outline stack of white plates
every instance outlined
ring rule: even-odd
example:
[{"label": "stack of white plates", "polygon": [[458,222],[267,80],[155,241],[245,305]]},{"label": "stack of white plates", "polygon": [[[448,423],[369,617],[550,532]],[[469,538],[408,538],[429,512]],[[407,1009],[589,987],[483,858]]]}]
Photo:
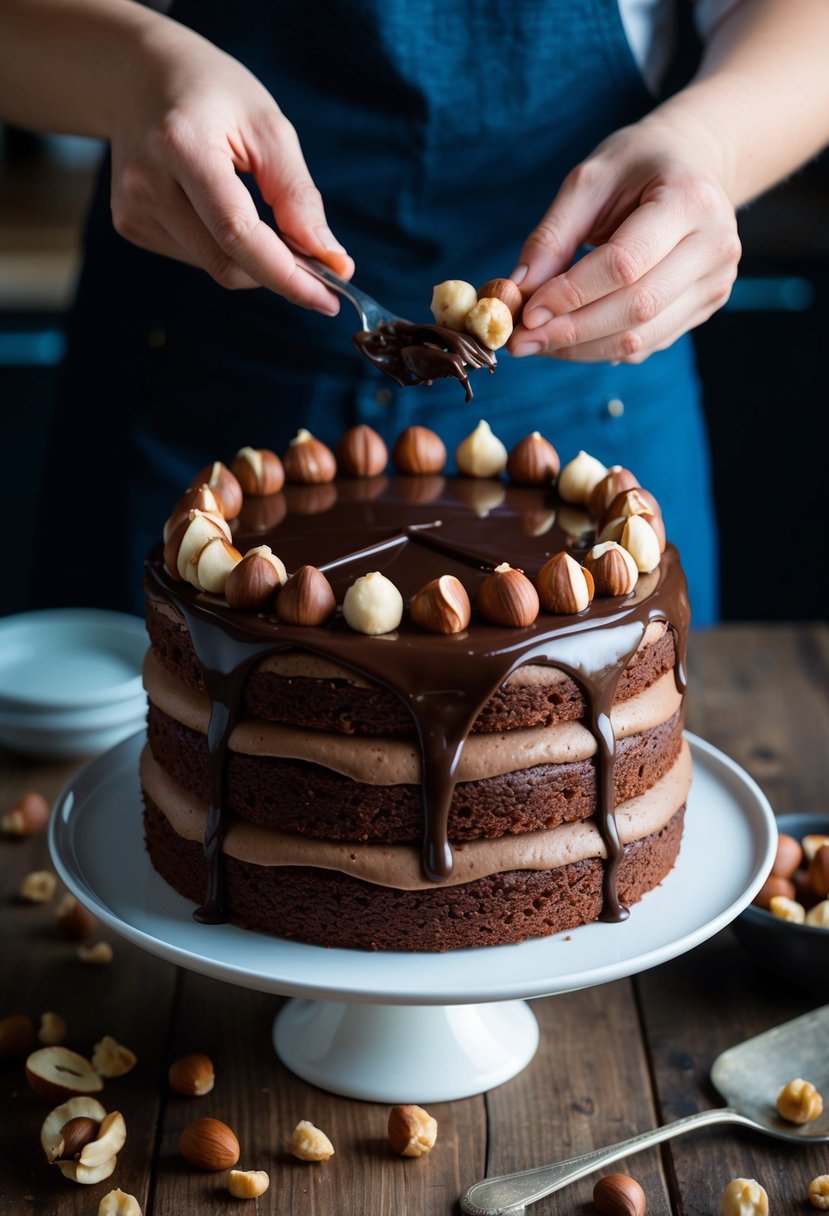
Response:
[{"label": "stack of white plates", "polygon": [[0,618],[0,744],[15,752],[46,758],[86,757],[99,754],[144,727],[147,704],[141,674],[144,657],[149,644],[144,619],[112,611],[77,608],[34,611]]}]

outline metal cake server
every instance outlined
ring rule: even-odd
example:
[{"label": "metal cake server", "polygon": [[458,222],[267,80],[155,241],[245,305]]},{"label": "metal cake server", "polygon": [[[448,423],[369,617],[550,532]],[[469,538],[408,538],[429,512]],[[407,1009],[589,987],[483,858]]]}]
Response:
[{"label": "metal cake server", "polygon": [[[727,1049],[713,1063],[710,1079],[728,1106],[702,1111],[612,1145],[545,1166],[481,1180],[470,1185],[460,1196],[461,1210],[469,1216],[520,1216],[530,1204],[603,1167],[689,1131],[724,1123],[737,1124],[776,1138],[792,1142],[820,1143],[829,1141],[829,1004]],[[809,1080],[827,1100],[822,1114],[812,1122],[798,1125],[783,1120],[776,1112],[775,1101],[780,1090],[794,1077]]]}]

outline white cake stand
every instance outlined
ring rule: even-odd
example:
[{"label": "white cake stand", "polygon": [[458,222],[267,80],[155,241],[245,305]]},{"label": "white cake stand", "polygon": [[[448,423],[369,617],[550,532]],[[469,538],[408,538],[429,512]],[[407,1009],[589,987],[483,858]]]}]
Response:
[{"label": "white cake stand", "polygon": [[141,731],[84,766],[63,790],[51,819],[49,841],[55,868],[70,891],[116,933],[161,958],[224,982],[291,997],[274,1020],[274,1043],[279,1058],[300,1077],[327,1090],[351,1097],[390,1103],[453,1100],[486,1091],[513,1077],[529,1063],[538,1047],[538,1023],[525,999],[576,990],[644,971],[692,949],[730,923],[753,898],[772,866],[777,834],[772,808],[755,782],[729,758],[691,734],[694,776],[679,862],[661,886],[644,897],[622,924],[597,923],[566,933],[521,944],[429,954],[348,951],[299,944],[225,925],[209,926],[194,922],[193,905],[176,894],[152,868],[144,848],[138,761],[146,737]]}]

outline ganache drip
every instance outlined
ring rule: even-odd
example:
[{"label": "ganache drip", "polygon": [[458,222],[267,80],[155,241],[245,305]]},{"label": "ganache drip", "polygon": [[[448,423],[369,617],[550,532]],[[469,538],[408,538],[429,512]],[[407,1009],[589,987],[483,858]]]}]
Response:
[{"label": "ganache drip", "polygon": [[399,320],[359,332],[353,337],[356,348],[379,369],[405,387],[432,383],[435,379],[453,377],[464,386],[467,402],[473,398],[468,372],[486,367],[492,373],[498,363],[494,352],[469,334],[431,323],[420,324]]}]

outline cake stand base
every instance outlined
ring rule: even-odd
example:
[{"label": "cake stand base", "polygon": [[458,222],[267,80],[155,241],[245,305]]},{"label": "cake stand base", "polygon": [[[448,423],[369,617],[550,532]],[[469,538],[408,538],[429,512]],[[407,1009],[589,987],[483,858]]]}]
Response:
[{"label": "cake stand base", "polygon": [[439,1006],[372,1005],[295,998],[288,1001],[274,1020],[274,1044],[280,1060],[301,1078],[324,1089],[348,1097],[391,1104],[408,1103],[422,1104],[459,1099],[485,1092],[519,1074],[533,1058],[540,1040],[537,1019],[527,1003],[520,1000],[480,1004]]}]

